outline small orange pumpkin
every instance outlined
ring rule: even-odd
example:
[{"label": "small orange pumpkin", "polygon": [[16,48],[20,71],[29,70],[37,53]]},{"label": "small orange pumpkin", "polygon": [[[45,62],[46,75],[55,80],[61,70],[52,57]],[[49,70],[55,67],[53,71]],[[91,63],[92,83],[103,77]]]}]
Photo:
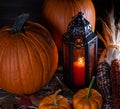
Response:
[{"label": "small orange pumpkin", "polygon": [[74,109],[102,109],[102,105],[103,101],[101,94],[96,90],[95,89],[91,89],[93,82],[95,78],[96,77],[93,77],[91,82],[89,86],[89,88],[81,89],[76,93],[75,94],[73,97],[73,105]]},{"label": "small orange pumpkin", "polygon": [[47,24],[45,24],[48,29],[49,29],[52,34],[52,35],[54,38],[54,40],[57,46],[59,51],[63,50],[62,49],[62,35],[67,31],[67,27],[69,23],[72,19],[72,17],[76,15],[81,11],[83,14],[84,12],[84,17],[90,22],[92,26],[92,29],[94,32],[96,20],[95,10],[92,0],[44,0],[42,9],[42,13],[43,21]]},{"label": "small orange pumpkin", "polygon": [[68,99],[61,95],[58,95],[59,92],[61,92],[61,89],[59,89],[54,93],[56,94],[52,94],[47,96],[42,99],[39,105],[39,109],[71,109],[71,105],[68,100]]},{"label": "small orange pumpkin", "polygon": [[12,93],[17,94],[31,94],[37,91],[47,84],[50,81],[54,74],[57,68],[58,60],[58,53],[57,48],[53,40],[51,35],[46,28],[39,24],[34,22],[25,22],[28,16],[27,14],[22,14],[24,15],[20,15],[13,26],[13,27],[10,26],[6,26],[0,29],[0,87],[5,90]]}]

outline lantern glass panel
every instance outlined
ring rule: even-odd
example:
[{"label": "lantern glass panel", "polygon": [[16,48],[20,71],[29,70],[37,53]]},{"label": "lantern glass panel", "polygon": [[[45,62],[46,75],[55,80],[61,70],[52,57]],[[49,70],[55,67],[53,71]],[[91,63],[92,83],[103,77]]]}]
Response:
[{"label": "lantern glass panel", "polygon": [[91,45],[90,43],[89,50],[89,64],[90,62],[89,69],[89,78],[91,79],[92,76],[95,68],[96,66],[95,67],[96,62],[95,64],[96,60],[96,54],[95,56],[96,52],[95,53],[96,49],[96,46],[93,42]]},{"label": "lantern glass panel", "polygon": [[72,66],[73,64],[72,68],[73,67],[72,71],[73,69],[72,73],[73,71],[73,83],[75,87],[82,86],[84,85],[85,81],[84,77],[85,79],[85,51],[84,47],[80,47],[82,48],[78,47],[78,48],[74,48],[73,51],[73,59]]},{"label": "lantern glass panel", "polygon": [[[63,56],[64,64],[63,68],[64,66],[64,72],[69,72],[70,72],[69,67],[69,61],[70,57],[69,52],[69,46],[65,43],[63,43],[63,52],[64,58]],[[64,75],[64,78],[66,78],[66,80],[69,80],[69,74],[67,73]]]}]

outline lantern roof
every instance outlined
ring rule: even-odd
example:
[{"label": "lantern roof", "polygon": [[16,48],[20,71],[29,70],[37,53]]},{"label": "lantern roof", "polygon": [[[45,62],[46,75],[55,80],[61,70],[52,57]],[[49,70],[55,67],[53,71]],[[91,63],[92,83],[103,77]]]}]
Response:
[{"label": "lantern roof", "polygon": [[[74,45],[74,41],[75,42],[79,44],[81,43],[88,43],[92,41],[90,40],[93,40],[96,36],[92,31],[92,27],[88,20],[87,20],[83,17],[83,13],[81,12],[80,12],[75,16],[74,15],[73,19],[68,25],[67,31],[64,35],[63,40],[67,42],[68,43],[73,43]],[[79,43],[78,42],[78,38],[79,40],[80,38]]]},{"label": "lantern roof", "polygon": [[90,23],[83,17],[83,13],[81,12],[79,12],[75,17],[74,15],[73,19],[68,25],[67,31],[72,35],[74,36],[72,37],[77,36],[79,37],[80,35],[80,37],[83,36],[85,37],[88,33],[92,32],[92,28]]}]

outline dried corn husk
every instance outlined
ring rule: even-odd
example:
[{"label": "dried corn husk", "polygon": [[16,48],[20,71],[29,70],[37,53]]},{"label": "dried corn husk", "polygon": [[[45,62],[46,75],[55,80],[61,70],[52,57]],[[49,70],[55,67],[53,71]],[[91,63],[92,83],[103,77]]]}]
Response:
[{"label": "dried corn husk", "polygon": [[117,81],[120,81],[120,72],[117,72],[114,68],[116,64],[112,64],[117,61],[116,60],[120,61],[120,22],[116,23],[115,21],[114,14],[114,10],[112,10],[110,14],[108,16],[108,22],[106,22],[101,19],[102,23],[103,30],[103,34],[102,35],[98,33],[98,36],[104,44],[105,46],[105,48],[101,55],[99,59],[97,70],[96,81],[98,88],[98,89],[103,96],[104,103],[103,108],[104,109],[120,109],[119,105],[120,103],[120,82]]},{"label": "dried corn husk", "polygon": [[108,24],[104,21],[101,19],[102,23],[103,31],[103,35],[102,35],[98,33],[99,40],[100,38],[103,43],[104,43],[105,47],[105,48],[101,55],[99,59],[99,63],[102,62],[107,62],[110,66],[111,64],[111,62],[116,59],[118,59],[119,61],[120,57],[120,23],[119,21],[116,25],[115,23],[114,12],[112,9],[112,12],[109,14],[108,19]]}]

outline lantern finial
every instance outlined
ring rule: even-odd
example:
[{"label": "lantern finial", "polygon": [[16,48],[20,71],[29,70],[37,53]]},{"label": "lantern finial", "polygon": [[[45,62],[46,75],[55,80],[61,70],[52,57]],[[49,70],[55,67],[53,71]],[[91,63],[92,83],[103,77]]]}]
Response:
[{"label": "lantern finial", "polygon": [[83,17],[83,13],[81,12],[79,12],[77,16],[73,17],[73,19],[69,24],[67,29],[71,35],[75,36],[79,36],[77,35],[82,36],[83,36],[83,37],[89,33],[92,32],[92,28],[90,23]]}]

